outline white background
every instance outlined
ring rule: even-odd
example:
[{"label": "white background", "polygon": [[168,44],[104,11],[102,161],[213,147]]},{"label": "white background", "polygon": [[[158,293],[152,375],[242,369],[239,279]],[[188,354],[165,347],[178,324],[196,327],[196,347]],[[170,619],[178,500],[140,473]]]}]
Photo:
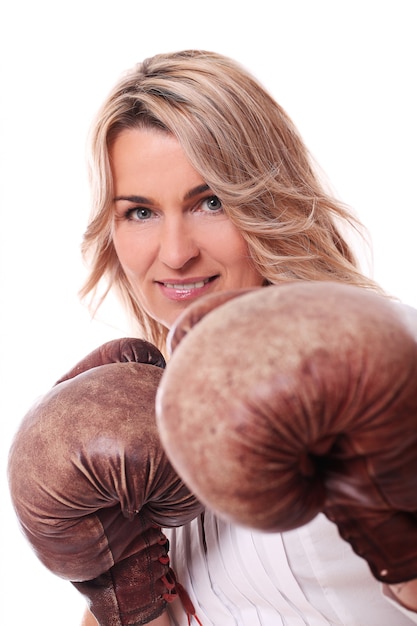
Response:
[{"label": "white background", "polygon": [[76,296],[84,275],[78,249],[88,212],[88,195],[84,163],[85,138],[94,112],[121,73],[136,62],[158,52],[189,48],[211,49],[234,57],[257,75],[294,119],[311,151],[326,172],[338,195],[352,206],[370,231],[374,249],[374,277],[391,293],[417,307],[416,260],[416,181],[417,109],[416,70],[417,50],[415,0],[255,0],[165,1],[87,0],[65,3],[42,0],[4,1],[0,9],[1,113],[1,188],[0,382],[1,386],[1,544],[0,553],[1,625],[73,626],[79,622],[83,603],[71,585],[54,577],[38,563],[19,531],[8,498],[6,482],[6,457],[14,431],[33,400],[84,354],[107,339],[129,333],[122,317],[108,305],[97,321],[92,321]]}]

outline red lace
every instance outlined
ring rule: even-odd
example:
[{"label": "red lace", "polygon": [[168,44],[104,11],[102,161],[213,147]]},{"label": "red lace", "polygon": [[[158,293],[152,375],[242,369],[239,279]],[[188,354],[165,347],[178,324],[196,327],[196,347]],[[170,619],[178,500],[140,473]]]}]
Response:
[{"label": "red lace", "polygon": [[[187,616],[188,625],[191,626],[191,620],[194,619],[199,626],[203,626],[196,613],[195,608],[186,589],[177,580],[175,573],[171,567],[168,571],[161,579],[166,586],[168,591],[163,594],[163,598],[169,603],[174,601],[179,596],[182,605]],[[160,562],[165,564],[169,563],[169,557],[167,555],[159,558]]]}]

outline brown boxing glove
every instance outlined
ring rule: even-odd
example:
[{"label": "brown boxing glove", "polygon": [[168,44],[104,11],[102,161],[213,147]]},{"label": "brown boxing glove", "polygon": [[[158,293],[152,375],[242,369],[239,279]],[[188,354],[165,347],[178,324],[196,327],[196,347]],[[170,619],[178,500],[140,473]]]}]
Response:
[{"label": "brown boxing glove", "polygon": [[177,319],[176,323],[172,327],[167,336],[167,350],[171,355],[177,346],[188,333],[207,313],[228,301],[249,292],[253,291],[258,288],[242,288],[238,289],[215,292],[195,301],[192,305],[184,310]]},{"label": "brown boxing glove", "polygon": [[57,381],[57,384],[74,377],[83,372],[102,365],[120,362],[134,362],[152,365],[159,367],[164,368],[166,364],[162,353],[151,343],[141,339],[133,338],[121,338],[106,342],[90,353],[85,357],[75,366]]},{"label": "brown boxing glove", "polygon": [[[10,452],[9,465],[10,490],[17,515],[24,532],[41,561],[54,573],[71,581],[86,596],[92,612],[101,626],[134,626],[147,623],[160,615],[180,588],[169,565],[167,541],[160,528],[182,525],[197,516],[202,508],[173,470],[161,446],[155,423],[154,400],[163,369],[148,362],[164,363],[158,350],[139,340],[117,341],[109,343],[89,355],[33,406],[25,417],[17,433]],[[145,363],[136,363],[134,358],[145,358]]]},{"label": "brown boxing glove", "polygon": [[179,337],[157,392],[157,422],[165,449],[174,467],[201,501],[228,520],[267,531],[285,531],[307,523],[321,510],[338,525],[340,534],[369,565],[376,579],[389,583],[417,579],[417,310],[357,287],[334,283],[301,281],[253,290],[240,296],[232,291],[230,299],[211,309],[202,300],[185,312],[171,337]]}]

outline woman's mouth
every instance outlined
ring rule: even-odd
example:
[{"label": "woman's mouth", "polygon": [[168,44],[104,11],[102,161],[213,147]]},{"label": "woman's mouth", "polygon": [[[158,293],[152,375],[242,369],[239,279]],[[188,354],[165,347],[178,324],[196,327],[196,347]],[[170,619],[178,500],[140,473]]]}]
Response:
[{"label": "woman's mouth", "polygon": [[205,278],[199,278],[181,281],[173,280],[161,281],[157,281],[160,286],[163,293],[166,297],[172,300],[184,300],[198,297],[198,296],[202,295],[211,288],[211,284],[219,277],[217,275]]},{"label": "woman's mouth", "polygon": [[204,287],[204,286],[208,281],[209,283],[209,279],[205,279],[207,280],[202,280],[197,282],[189,283],[164,283],[164,286],[168,288],[180,290],[193,289]]}]

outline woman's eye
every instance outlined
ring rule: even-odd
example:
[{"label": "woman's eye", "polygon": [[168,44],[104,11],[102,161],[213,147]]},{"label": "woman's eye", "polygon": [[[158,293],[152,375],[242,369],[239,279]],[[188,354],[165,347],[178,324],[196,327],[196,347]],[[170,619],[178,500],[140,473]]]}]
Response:
[{"label": "woman's eye", "polygon": [[149,208],[135,207],[137,208],[129,209],[126,213],[126,215],[127,219],[131,220],[142,221],[147,220],[152,217],[152,212]]},{"label": "woman's eye", "polygon": [[220,200],[217,196],[211,196],[207,198],[202,202],[202,207],[208,209],[208,211],[214,212],[222,210],[222,204]]}]

